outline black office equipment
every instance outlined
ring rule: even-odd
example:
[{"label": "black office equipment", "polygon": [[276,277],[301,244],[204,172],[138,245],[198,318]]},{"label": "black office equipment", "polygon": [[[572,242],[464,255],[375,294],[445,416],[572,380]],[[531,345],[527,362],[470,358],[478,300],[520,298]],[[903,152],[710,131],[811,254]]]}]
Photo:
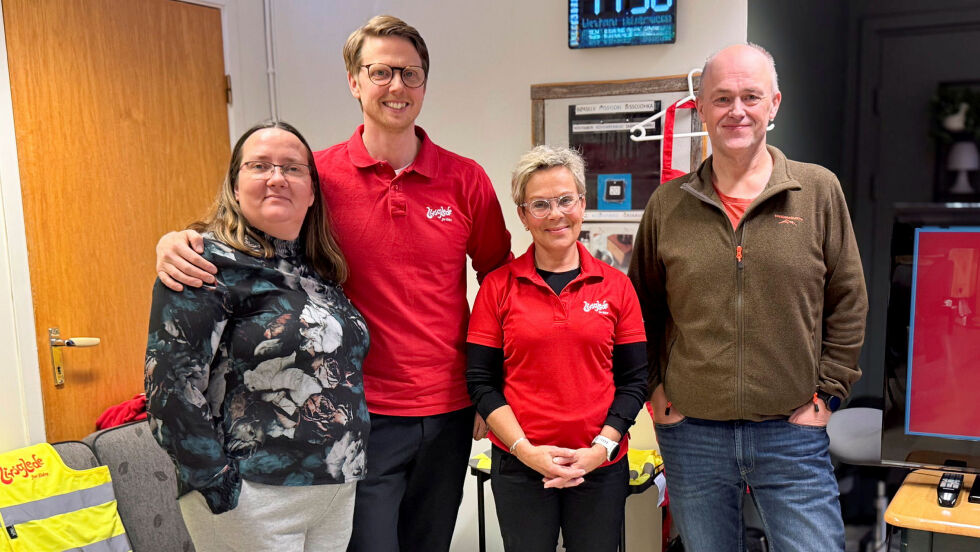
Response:
[{"label": "black office equipment", "polygon": [[955,506],[963,480],[963,474],[957,473],[944,473],[941,478],[937,487],[938,503],[940,506],[949,508]]}]

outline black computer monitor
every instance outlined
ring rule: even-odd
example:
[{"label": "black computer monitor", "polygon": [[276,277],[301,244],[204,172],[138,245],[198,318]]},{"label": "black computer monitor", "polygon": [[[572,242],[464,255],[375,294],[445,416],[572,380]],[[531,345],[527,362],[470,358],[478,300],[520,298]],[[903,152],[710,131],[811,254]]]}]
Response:
[{"label": "black computer monitor", "polygon": [[891,283],[887,320],[881,459],[884,464],[980,473],[980,204],[900,204],[896,206],[891,245]]}]

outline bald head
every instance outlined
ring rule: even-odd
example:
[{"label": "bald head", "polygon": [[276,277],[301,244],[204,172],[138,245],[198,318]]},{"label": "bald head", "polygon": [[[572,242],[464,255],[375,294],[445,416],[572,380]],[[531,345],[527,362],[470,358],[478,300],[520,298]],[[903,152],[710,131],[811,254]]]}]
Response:
[{"label": "bald head", "polygon": [[731,45],[711,55],[705,62],[701,73],[702,85],[698,91],[698,96],[705,89],[704,82],[710,75],[712,67],[717,61],[725,66],[764,63],[768,70],[771,77],[772,94],[779,94],[778,78],[773,57],[762,47],[752,43]]},{"label": "bald head", "polygon": [[766,133],[769,123],[775,119],[781,100],[781,95],[776,88],[776,76],[771,57],[757,46],[742,44],[727,47],[709,58],[705,66],[696,102],[698,113],[706,127],[716,159],[726,158],[731,160],[755,158],[766,153]]}]

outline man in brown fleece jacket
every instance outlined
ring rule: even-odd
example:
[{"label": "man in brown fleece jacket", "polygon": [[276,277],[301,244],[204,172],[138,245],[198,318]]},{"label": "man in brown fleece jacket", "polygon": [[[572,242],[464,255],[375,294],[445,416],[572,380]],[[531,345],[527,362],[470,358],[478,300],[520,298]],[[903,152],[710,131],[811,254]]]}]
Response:
[{"label": "man in brown fleece jacket", "polygon": [[696,171],[662,185],[649,200],[637,236],[629,274],[640,298],[647,330],[652,396],[658,441],[664,458],[672,509],[687,552],[740,550],[743,531],[741,511],[742,497],[749,488],[775,550],[844,550],[844,534],[836,483],[828,453],[827,420],[861,374],[857,362],[864,335],[867,301],[863,272],[843,193],[834,174],[819,166],[787,160],[779,150],[766,144],[766,126],[775,118],[781,100],[773,58],[757,45],[732,45],[707,60],[696,104],[711,140],[713,153]]}]

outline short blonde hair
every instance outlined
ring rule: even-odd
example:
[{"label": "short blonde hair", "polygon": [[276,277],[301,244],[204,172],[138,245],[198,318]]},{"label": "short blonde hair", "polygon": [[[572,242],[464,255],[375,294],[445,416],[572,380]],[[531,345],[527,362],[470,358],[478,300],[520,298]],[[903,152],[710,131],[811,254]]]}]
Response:
[{"label": "short blonde hair", "polygon": [[586,191],[585,178],[585,161],[578,151],[565,147],[559,146],[539,145],[522,155],[513,171],[511,184],[512,198],[519,207],[524,201],[527,184],[535,172],[555,167],[565,167],[572,174],[578,193],[585,195]]},{"label": "short blonde hair", "polygon": [[361,50],[366,37],[386,37],[390,36],[399,37],[411,42],[421,58],[422,67],[427,77],[429,73],[429,56],[426,44],[418,30],[396,17],[388,15],[379,15],[370,19],[366,24],[352,32],[345,44],[343,50],[343,56],[347,72],[354,77],[360,71],[361,61]]}]

